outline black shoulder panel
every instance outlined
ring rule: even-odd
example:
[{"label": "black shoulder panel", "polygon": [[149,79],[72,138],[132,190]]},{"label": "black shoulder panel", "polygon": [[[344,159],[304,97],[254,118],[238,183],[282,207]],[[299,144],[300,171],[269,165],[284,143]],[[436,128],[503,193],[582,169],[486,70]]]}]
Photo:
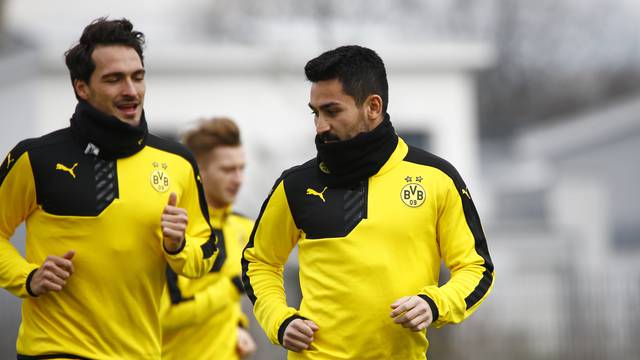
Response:
[{"label": "black shoulder panel", "polygon": [[[90,155],[85,155],[82,150],[73,139],[69,127],[48,134],[36,139],[30,139],[16,146],[29,153],[36,191],[37,202],[47,213],[64,216],[96,216],[118,196],[116,165],[115,161],[101,161],[96,168],[96,158]],[[97,170],[100,176],[96,178]]]},{"label": "black shoulder panel", "polygon": [[0,166],[0,185],[1,185],[11,169],[16,162],[38,139],[27,139],[20,142],[9,152]]},{"label": "black shoulder panel", "polygon": [[359,224],[362,219],[366,218],[367,190],[368,181],[364,181],[351,188],[329,188],[318,175],[316,158],[291,170],[284,179],[284,187],[291,212],[297,227],[304,231],[308,239],[314,239],[346,236]]},{"label": "black shoulder panel", "polygon": [[[208,223],[210,222],[206,197],[200,179],[198,166],[191,152],[184,145],[174,141],[167,140],[151,134],[148,134],[146,145],[157,149],[175,154],[182,157],[189,162],[192,167],[194,174],[194,180],[196,183],[198,191],[199,203],[202,213]],[[216,243],[214,231],[209,223],[211,230],[211,234],[208,241],[201,245],[202,250],[205,258],[211,257],[216,251]]]},{"label": "black shoulder panel", "polygon": [[475,305],[487,292],[492,284],[494,267],[489,252],[485,236],[483,232],[479,216],[470,195],[470,193],[458,171],[447,161],[437,156],[430,153],[414,147],[410,147],[404,161],[432,167],[439,169],[452,179],[455,185],[462,202],[464,214],[468,225],[475,239],[475,250],[484,260],[485,271],[483,272],[483,276],[474,290],[465,299],[466,304],[468,309]]}]

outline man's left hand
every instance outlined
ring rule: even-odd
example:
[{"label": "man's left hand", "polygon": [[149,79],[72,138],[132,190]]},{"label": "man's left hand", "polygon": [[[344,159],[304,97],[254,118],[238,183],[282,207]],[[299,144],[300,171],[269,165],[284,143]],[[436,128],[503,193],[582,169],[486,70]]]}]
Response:
[{"label": "man's left hand", "polygon": [[188,222],[188,216],[185,209],[177,207],[177,196],[175,193],[171,193],[169,197],[168,202],[164,209],[161,219],[161,224],[163,235],[163,239],[165,250],[173,253],[178,251],[180,249],[185,238],[185,234]]},{"label": "man's left hand", "polygon": [[394,320],[394,322],[412,330],[413,331],[420,331],[428,327],[433,320],[433,317],[431,309],[428,303],[418,296],[404,296],[391,304],[392,311],[390,315]]},{"label": "man's left hand", "polygon": [[255,353],[256,349],[256,344],[249,332],[242,327],[238,327],[236,349],[238,354],[240,358],[244,358],[251,355]]}]

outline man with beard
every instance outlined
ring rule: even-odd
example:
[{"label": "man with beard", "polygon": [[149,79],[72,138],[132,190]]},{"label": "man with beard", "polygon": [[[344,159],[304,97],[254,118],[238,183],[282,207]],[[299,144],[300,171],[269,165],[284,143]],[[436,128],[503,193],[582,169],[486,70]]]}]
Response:
[{"label": "man with beard", "polygon": [[[146,87],[142,50],[145,35],[135,30],[128,20],[108,20],[100,17],[85,28],[78,44],[66,52],[65,58],[78,104],[67,127],[41,137],[22,141],[8,154],[0,169],[0,286],[22,298],[22,320],[17,341],[18,359],[64,358],[123,359],[161,359],[161,331],[158,310],[165,279],[165,270],[168,265],[177,273],[193,277],[206,275],[216,259],[215,238],[209,225],[207,207],[195,162],[188,150],[176,143],[163,140],[148,133],[143,107]],[[22,257],[8,240],[22,220],[27,223],[26,257]]]},{"label": "man with beard", "polygon": [[[289,349],[289,359],[424,359],[428,344],[425,329],[432,324],[436,326],[460,322],[469,316],[487,296],[493,284],[493,266],[478,216],[467,187],[454,167],[437,156],[410,146],[397,136],[387,113],[388,89],[384,63],[373,50],[357,46],[344,46],[324,53],[306,64],[305,73],[312,84],[309,105],[315,117],[317,157],[299,166],[286,170],[276,182],[261,211],[243,256],[243,281],[258,320],[272,342]],[[282,284],[283,267],[291,250],[296,244],[298,248],[302,302],[298,310],[287,305]],[[451,279],[442,286],[438,285],[441,259],[451,272]]]}]

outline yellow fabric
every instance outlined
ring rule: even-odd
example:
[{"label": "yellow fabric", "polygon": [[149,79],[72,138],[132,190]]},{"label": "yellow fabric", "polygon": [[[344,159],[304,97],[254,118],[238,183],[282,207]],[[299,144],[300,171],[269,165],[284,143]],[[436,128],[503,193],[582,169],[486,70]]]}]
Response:
[{"label": "yellow fabric", "polygon": [[[254,313],[272,343],[278,344],[278,331],[284,320],[296,314],[314,321],[321,329],[314,335],[313,350],[287,354],[289,359],[401,359],[405,360],[424,359],[428,344],[425,331],[413,332],[394,323],[390,315],[392,303],[403,296],[425,294],[432,298],[441,313],[436,325],[461,321],[474,311],[483,298],[470,309],[466,309],[465,300],[483,279],[484,261],[475,249],[474,237],[465,218],[458,189],[451,178],[438,168],[405,161],[408,146],[400,139],[397,148],[379,172],[368,179],[367,215],[347,236],[336,238],[307,239],[306,234],[297,227],[290,209],[291,204],[283,180],[279,182],[266,202],[256,225],[255,233],[244,252],[245,269],[250,287],[255,295]],[[299,248],[300,282],[303,297],[299,311],[287,305],[282,284],[282,270],[290,251],[297,244]],[[416,208],[403,203],[401,190],[408,182],[408,176],[415,182],[418,176],[426,194],[425,202]],[[441,258],[452,271],[452,277],[445,286],[438,287]],[[316,206],[324,206],[323,201],[315,200]],[[330,202],[330,190],[324,196]]]},{"label": "yellow fabric", "polygon": [[163,329],[163,359],[178,359],[183,360],[194,359],[239,359],[236,352],[237,329],[240,324],[247,324],[247,320],[241,310],[240,295],[230,279],[241,274],[240,261],[242,249],[247,242],[253,226],[253,221],[232,213],[230,208],[222,209],[210,209],[211,224],[214,228],[222,231],[227,257],[219,272],[212,272],[199,279],[188,279],[184,277],[178,277],[177,283],[183,298],[188,299],[172,305],[168,289],[165,289],[161,305],[161,314]]},{"label": "yellow fabric", "polygon": [[[16,226],[26,219],[37,207],[35,200],[35,187],[28,154],[24,152],[12,165],[11,176],[7,176],[0,185],[0,287],[4,288],[15,295],[24,298],[29,297],[26,288],[26,280],[29,274],[40,265],[27,262],[9,241],[15,230]],[[2,165],[6,172],[9,165],[7,160]],[[9,154],[7,159],[12,159]]]},{"label": "yellow fabric", "polygon": [[[17,341],[17,352],[24,355],[36,355],[62,353],[97,359],[159,359],[161,354],[161,329],[158,311],[165,280],[165,270],[168,263],[176,272],[198,277],[210,269],[215,259],[215,255],[203,260],[201,245],[209,239],[211,231],[201,208],[194,169],[186,159],[173,153],[147,146],[133,156],[117,160],[118,196],[99,216],[61,216],[47,213],[37,203],[32,170],[29,161],[29,149],[23,153],[0,184],[0,284],[16,295],[24,298],[22,305],[22,320]],[[75,271],[61,292],[52,292],[36,297],[28,297],[25,287],[26,276],[43,262],[48,255],[62,256],[69,250],[75,250],[73,261]],[[180,253],[171,256],[163,250],[160,218],[170,192],[177,192],[178,206],[187,209],[189,216],[186,245]],[[170,178],[169,191],[159,192],[149,183],[154,162],[167,164],[166,173]],[[7,240],[22,220],[26,220],[26,259],[21,257]],[[79,178],[91,172],[81,168],[74,169]]]}]

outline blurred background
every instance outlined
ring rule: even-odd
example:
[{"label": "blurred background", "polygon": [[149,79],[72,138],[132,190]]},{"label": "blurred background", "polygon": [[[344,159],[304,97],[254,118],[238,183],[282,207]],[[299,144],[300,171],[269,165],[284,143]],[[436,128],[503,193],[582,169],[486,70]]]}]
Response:
[{"label": "blurred background", "polygon": [[[429,330],[429,359],[640,359],[640,192],[636,187],[640,172],[640,53],[640,3],[634,0],[422,0],[305,0],[218,0],[90,1],[0,0],[0,153],[4,156],[18,141],[66,126],[76,104],[62,54],[77,41],[84,26],[99,16],[128,17],[147,37],[145,61],[148,76],[145,110],[152,133],[174,138],[200,118],[223,114],[238,121],[248,153],[247,179],[236,207],[241,212],[254,217],[280,171],[315,156],[313,119],[307,107],[309,87],[302,70],[306,60],[342,44],[360,44],[376,49],[387,65],[390,89],[389,113],[398,133],[410,142],[451,161],[458,169],[474,194],[496,268],[495,290],[473,316],[462,325]],[[15,358],[15,342],[20,316],[20,300],[0,290],[0,359]],[[251,328],[260,346],[254,359],[284,359],[284,351],[269,344],[254,320]],[[295,251],[290,258],[286,282],[291,304],[300,302],[296,283],[297,263]],[[24,229],[19,228],[12,240],[19,249],[24,249]]]}]

